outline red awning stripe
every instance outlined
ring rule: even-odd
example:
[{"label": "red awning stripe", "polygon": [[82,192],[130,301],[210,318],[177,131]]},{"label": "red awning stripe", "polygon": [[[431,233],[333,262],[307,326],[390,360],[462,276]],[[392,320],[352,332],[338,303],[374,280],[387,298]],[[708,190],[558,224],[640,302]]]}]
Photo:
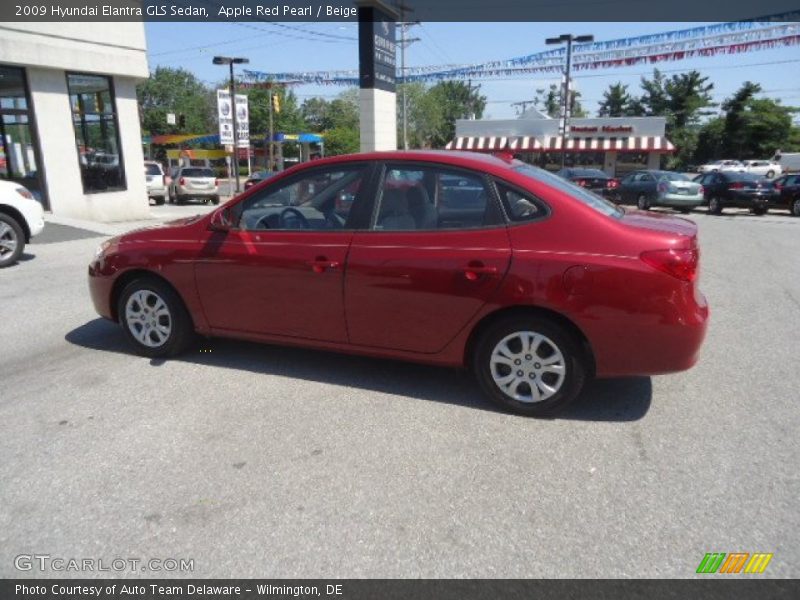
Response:
[{"label": "red awning stripe", "polygon": [[568,151],[577,152],[630,151],[641,151],[665,153],[675,152],[675,147],[669,140],[662,136],[633,136],[602,138],[594,137],[567,137],[566,141],[562,136],[545,136],[542,140],[529,136],[461,136],[447,144],[446,149],[453,150],[465,150],[483,152],[505,151],[518,152],[536,152],[561,151],[562,147]]}]

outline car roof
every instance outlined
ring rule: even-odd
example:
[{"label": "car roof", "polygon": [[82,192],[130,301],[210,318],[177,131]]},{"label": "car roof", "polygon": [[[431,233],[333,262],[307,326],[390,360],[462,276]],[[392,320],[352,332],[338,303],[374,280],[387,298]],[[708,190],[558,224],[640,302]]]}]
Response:
[{"label": "car roof", "polygon": [[476,169],[499,170],[512,168],[520,163],[512,158],[510,152],[507,158],[494,155],[464,151],[436,150],[416,150],[412,151],[384,151],[350,154],[324,158],[292,166],[289,170],[300,170],[310,167],[341,163],[367,161],[410,161],[433,162]]}]

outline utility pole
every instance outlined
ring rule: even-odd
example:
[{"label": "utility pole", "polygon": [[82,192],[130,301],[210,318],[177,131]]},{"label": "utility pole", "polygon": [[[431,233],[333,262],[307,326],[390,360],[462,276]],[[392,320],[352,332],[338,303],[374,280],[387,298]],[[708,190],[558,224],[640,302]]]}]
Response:
[{"label": "utility pole", "polygon": [[561,129],[562,130],[561,168],[565,168],[566,148],[566,142],[569,135],[569,124],[571,104],[570,98],[571,55],[573,42],[580,43],[594,42],[594,35],[582,35],[576,36],[572,34],[563,34],[556,38],[546,38],[546,45],[566,43],[566,64],[564,72],[564,80],[562,90],[562,99],[563,103]]},{"label": "utility pole", "polygon": [[268,96],[269,108],[269,134],[268,166],[267,171],[271,173],[275,170],[274,167],[274,127],[273,112],[274,114],[273,106],[274,102],[273,99],[273,88],[271,83],[269,83],[268,88],[269,92]]},{"label": "utility pole", "polygon": [[468,81],[468,95],[469,93],[468,102],[469,105],[467,117],[470,120],[476,120],[475,101],[476,99],[473,95],[473,90],[477,93],[481,89],[481,84],[477,84],[473,89],[472,80],[470,78]]},{"label": "utility pole", "polygon": [[407,11],[414,11],[405,4],[401,4],[396,7],[400,12],[401,23],[399,22],[401,37],[399,43],[401,50],[401,76],[402,84],[401,93],[402,115],[403,126],[402,127],[403,149],[408,151],[407,114],[406,70],[405,61],[405,51],[407,46],[415,42],[420,41],[420,38],[407,38],[407,29],[411,26],[419,24],[419,22],[405,22],[405,15]]},{"label": "utility pole", "polygon": [[[240,191],[239,157],[238,138],[237,109],[235,93],[234,64],[244,64],[249,63],[249,59],[241,57],[231,57],[215,56],[212,62],[216,65],[229,65],[230,91],[230,96],[232,111],[233,141],[233,161],[235,173],[236,193]],[[249,146],[248,148],[248,157],[249,155]]]}]

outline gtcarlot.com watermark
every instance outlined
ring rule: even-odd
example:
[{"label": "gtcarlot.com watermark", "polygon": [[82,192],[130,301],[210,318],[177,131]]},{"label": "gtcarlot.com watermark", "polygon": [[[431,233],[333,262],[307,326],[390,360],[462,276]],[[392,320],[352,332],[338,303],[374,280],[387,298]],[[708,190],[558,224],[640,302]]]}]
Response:
[{"label": "gtcarlot.com watermark", "polygon": [[194,571],[194,559],[178,558],[151,558],[145,559],[130,557],[117,557],[109,559],[97,558],[81,558],[52,556],[48,554],[19,554],[14,559],[14,566],[18,571],[29,572],[81,572],[92,573],[153,572],[157,573],[172,572],[190,573]]}]

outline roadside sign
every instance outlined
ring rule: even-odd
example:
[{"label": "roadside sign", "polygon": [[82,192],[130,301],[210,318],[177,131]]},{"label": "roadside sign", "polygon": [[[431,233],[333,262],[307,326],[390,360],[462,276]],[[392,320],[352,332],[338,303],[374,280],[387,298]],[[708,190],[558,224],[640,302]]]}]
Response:
[{"label": "roadside sign", "polygon": [[176,117],[175,113],[168,113],[167,112],[166,117],[167,124],[171,125],[175,125],[176,123]]},{"label": "roadside sign", "polygon": [[241,95],[237,94],[235,98],[236,104],[236,114],[238,134],[238,146],[246,148],[250,146],[249,137],[249,112],[248,99],[246,95]]},{"label": "roadside sign", "polygon": [[233,117],[231,100],[229,90],[217,89],[217,103],[219,128],[220,144],[225,145],[232,145],[234,141],[233,126]]}]

